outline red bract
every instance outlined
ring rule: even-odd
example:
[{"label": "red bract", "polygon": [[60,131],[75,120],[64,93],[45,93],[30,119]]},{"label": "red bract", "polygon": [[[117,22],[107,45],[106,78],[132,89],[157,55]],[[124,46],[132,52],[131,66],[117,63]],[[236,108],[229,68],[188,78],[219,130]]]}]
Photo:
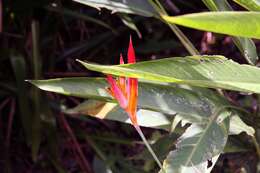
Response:
[{"label": "red bract", "polygon": [[[110,85],[110,87],[108,90],[111,95],[117,100],[121,108],[123,108],[128,114],[130,118],[133,125],[138,125],[137,122],[136,114],[137,108],[138,88],[138,80],[135,78],[119,77],[118,79],[114,79],[111,75],[107,75],[107,80]],[[136,61],[134,49],[132,43],[131,36],[130,39],[128,51],[128,63],[135,63]],[[121,54],[120,57],[120,64],[124,64],[123,58]]]}]

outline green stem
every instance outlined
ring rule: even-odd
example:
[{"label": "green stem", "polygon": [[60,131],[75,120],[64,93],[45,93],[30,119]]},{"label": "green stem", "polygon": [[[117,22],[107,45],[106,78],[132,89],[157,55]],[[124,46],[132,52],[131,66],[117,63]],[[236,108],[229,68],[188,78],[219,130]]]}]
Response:
[{"label": "green stem", "polygon": [[260,149],[259,144],[256,139],[254,135],[252,138],[252,139],[255,146],[258,157],[259,159],[260,157]]},{"label": "green stem", "polygon": [[140,126],[136,125],[134,125],[135,128],[138,133],[146,146],[148,150],[158,165],[163,173],[165,173],[165,172],[161,163],[153,150],[148,142],[141,129]]},{"label": "green stem", "polygon": [[175,34],[181,42],[183,45],[191,55],[197,55],[201,54],[199,52],[193,45],[190,41],[183,33],[176,25],[167,23],[167,24],[170,28]]},{"label": "green stem", "polygon": [[149,0],[150,3],[157,12],[158,12],[159,16],[156,16],[158,19],[166,23],[178,38],[186,49],[191,55],[197,55],[201,54],[199,52],[194,46],[191,42],[183,33],[175,24],[171,24],[164,20],[161,16],[164,15],[168,15],[166,11],[163,7],[158,0],[156,0],[156,2],[151,1],[153,0]]}]

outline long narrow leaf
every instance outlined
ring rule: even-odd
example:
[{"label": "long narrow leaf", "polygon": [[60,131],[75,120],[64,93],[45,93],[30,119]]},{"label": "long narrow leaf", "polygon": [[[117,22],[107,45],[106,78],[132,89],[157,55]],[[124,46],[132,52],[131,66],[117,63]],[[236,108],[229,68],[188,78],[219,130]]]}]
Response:
[{"label": "long narrow leaf", "polygon": [[260,4],[259,0],[232,0],[234,1],[245,8],[251,11],[260,11]]},{"label": "long narrow leaf", "polygon": [[149,17],[157,15],[156,11],[153,8],[149,3],[147,0],[74,0],[74,1],[90,6],[98,9],[102,8],[106,8],[114,12],[119,12],[136,14],[144,16]]},{"label": "long narrow leaf", "polygon": [[251,38],[255,38],[259,39],[260,37],[260,32],[258,28],[260,27],[260,13],[258,12],[204,12],[200,13],[197,13],[171,17],[169,16],[163,16],[164,19],[168,22],[188,27],[200,30],[207,31],[231,35]]}]

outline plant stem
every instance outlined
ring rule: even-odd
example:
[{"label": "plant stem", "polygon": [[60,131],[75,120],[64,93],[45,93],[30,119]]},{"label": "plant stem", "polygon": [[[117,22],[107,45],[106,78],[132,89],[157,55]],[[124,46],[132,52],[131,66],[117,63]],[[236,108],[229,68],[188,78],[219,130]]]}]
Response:
[{"label": "plant stem", "polygon": [[197,55],[201,54],[199,52],[194,46],[191,42],[183,33],[175,24],[171,24],[164,20],[164,19],[160,16],[165,15],[169,16],[168,15],[166,11],[163,7],[158,0],[155,1],[157,2],[153,2],[152,0],[149,0],[150,3],[153,7],[159,14],[159,16],[156,16],[158,19],[166,23],[178,38],[186,49],[191,55]]},{"label": "plant stem", "polygon": [[175,34],[181,42],[183,45],[191,55],[198,55],[200,54],[198,50],[196,49],[190,41],[183,33],[176,25],[167,23],[170,28]]},{"label": "plant stem", "polygon": [[260,157],[260,150],[259,143],[258,143],[256,138],[255,137],[254,135],[252,138],[252,139],[255,146],[258,157],[259,159]]},{"label": "plant stem", "polygon": [[141,129],[140,126],[136,125],[134,125],[135,128],[141,138],[146,146],[148,150],[158,165],[163,173],[165,173],[165,172],[161,163],[153,150],[148,142]]}]

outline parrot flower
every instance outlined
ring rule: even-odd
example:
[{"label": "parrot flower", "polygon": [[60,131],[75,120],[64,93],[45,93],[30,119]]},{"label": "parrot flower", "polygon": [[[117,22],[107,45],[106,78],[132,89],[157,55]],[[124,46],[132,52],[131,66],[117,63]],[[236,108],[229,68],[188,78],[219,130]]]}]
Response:
[{"label": "parrot flower", "polygon": [[[136,115],[137,108],[138,88],[138,80],[135,78],[118,77],[118,79],[117,80],[112,77],[112,75],[107,75],[107,80],[110,85],[110,88],[108,88],[108,92],[117,100],[121,108],[122,108],[126,111],[134,126],[138,126]],[[128,51],[128,63],[134,63],[136,62],[134,49],[132,44],[132,40],[130,36],[130,39]],[[122,55],[120,55],[120,64],[124,64],[124,61]]]},{"label": "parrot flower", "polygon": [[[148,150],[151,154],[161,169],[163,173],[165,173],[165,172],[160,161],[154,152],[144,135],[141,129],[138,124],[136,115],[137,109],[138,87],[138,81],[136,78],[126,77],[121,77],[121,76],[116,79],[113,78],[112,75],[107,75],[107,80],[110,86],[107,90],[110,94],[112,96],[117,100],[121,108],[123,108],[127,113],[133,125],[142,139]],[[135,54],[134,49],[132,43],[131,36],[130,39],[127,56],[129,65],[130,64],[132,64],[136,62]],[[120,55],[120,64],[124,64],[124,61],[122,55]]]}]

